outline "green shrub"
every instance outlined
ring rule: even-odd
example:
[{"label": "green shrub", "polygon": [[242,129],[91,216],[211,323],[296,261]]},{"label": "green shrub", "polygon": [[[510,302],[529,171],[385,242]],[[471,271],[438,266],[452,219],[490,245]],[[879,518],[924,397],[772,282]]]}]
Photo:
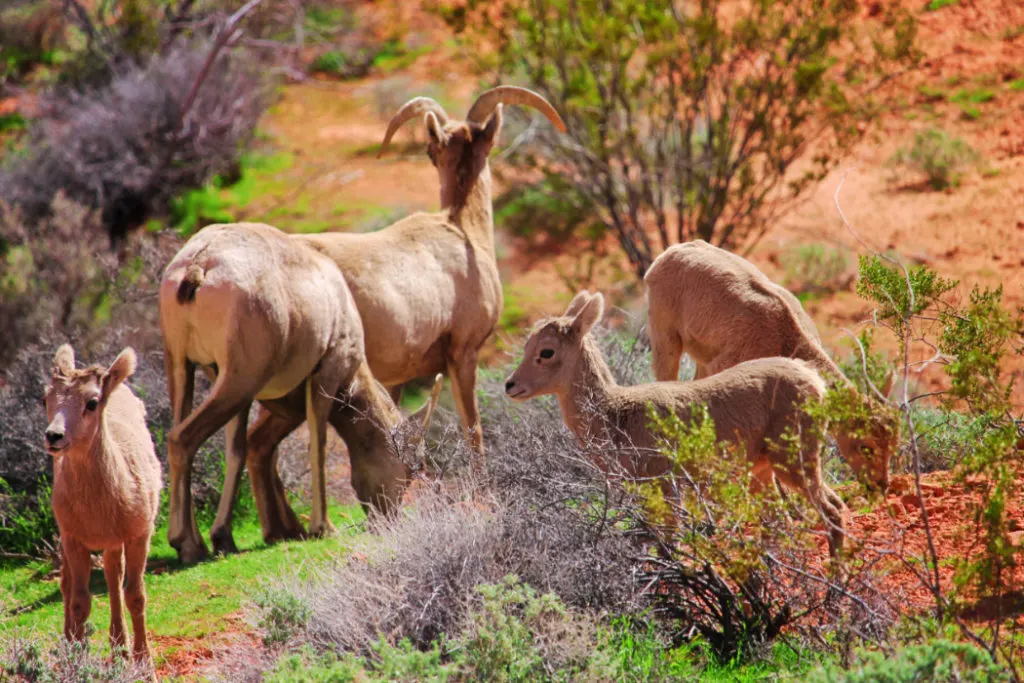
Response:
[{"label": "green shrub", "polygon": [[309,605],[294,592],[284,589],[267,588],[255,596],[254,601],[260,612],[259,626],[263,633],[263,640],[266,645],[271,646],[284,643],[292,639],[308,622],[311,611]]},{"label": "green shrub", "polygon": [[902,648],[894,656],[881,653],[870,653],[858,664],[846,671],[835,668],[826,668],[813,673],[809,678],[810,683],[917,683],[925,681],[932,683],[1002,683],[1011,681],[1009,672],[992,661],[988,654],[972,645],[938,640],[921,645]]},{"label": "green shrub", "polygon": [[571,614],[555,594],[538,595],[534,589],[514,576],[508,576],[502,583],[476,586],[476,590],[482,598],[482,605],[470,614],[459,643],[461,665],[472,680],[495,681],[570,680],[586,667],[595,635],[593,625],[578,614]]},{"label": "green shrub", "polygon": [[13,553],[36,555],[45,550],[52,550],[58,531],[50,502],[51,488],[48,481],[43,481],[31,493],[23,491],[14,492],[4,479],[0,476],[0,548]]},{"label": "green shrub", "polygon": [[958,186],[963,169],[978,162],[981,155],[961,138],[951,136],[943,130],[930,128],[916,133],[911,147],[898,150],[890,160],[890,163],[908,166],[925,174],[931,187],[937,190]]}]

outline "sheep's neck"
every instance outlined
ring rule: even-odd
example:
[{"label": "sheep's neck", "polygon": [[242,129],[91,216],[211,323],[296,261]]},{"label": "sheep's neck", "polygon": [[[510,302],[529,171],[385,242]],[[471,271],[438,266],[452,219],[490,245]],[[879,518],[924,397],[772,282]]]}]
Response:
[{"label": "sheep's neck", "polygon": [[579,360],[575,367],[570,384],[564,391],[558,392],[557,397],[564,420],[569,429],[583,443],[597,436],[601,426],[606,419],[613,393],[618,386],[599,349],[593,340],[588,336],[584,340]]},{"label": "sheep's neck", "polygon": [[62,475],[75,482],[75,488],[83,488],[97,493],[108,490],[110,482],[119,481],[120,474],[126,469],[110,433],[105,414],[101,416],[100,428],[89,446],[83,449],[78,449],[63,456]]},{"label": "sheep's neck", "polygon": [[473,242],[493,255],[494,249],[494,230],[492,206],[492,181],[488,163],[485,161],[482,169],[475,179],[470,180],[470,185],[466,189],[459,181],[443,184],[441,190],[442,211],[447,212],[450,221],[461,228]]},{"label": "sheep's neck", "polygon": [[335,420],[334,425],[350,450],[360,450],[364,453],[375,454],[386,448],[393,432],[402,423],[398,411],[389,406],[390,400],[371,374],[368,366],[364,363],[357,372],[357,381],[353,383],[360,388],[348,400],[347,406],[343,409],[341,419]]}]

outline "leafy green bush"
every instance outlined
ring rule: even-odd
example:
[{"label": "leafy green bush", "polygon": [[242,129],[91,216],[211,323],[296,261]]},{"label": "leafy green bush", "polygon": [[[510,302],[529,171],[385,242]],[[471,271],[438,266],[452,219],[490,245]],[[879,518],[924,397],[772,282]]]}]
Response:
[{"label": "leafy green bush", "polygon": [[981,155],[961,138],[952,136],[940,129],[930,128],[916,133],[910,148],[899,149],[890,159],[890,163],[908,166],[923,173],[933,189],[940,190],[958,186],[963,170],[979,161]]},{"label": "leafy green bush", "polygon": [[640,278],[658,253],[674,243],[699,238],[727,247],[759,234],[833,168],[877,116],[879,91],[872,82],[916,61],[916,23],[911,15],[890,5],[866,27],[853,3],[821,3],[814,0],[777,0],[726,7],[719,3],[696,3],[683,12],[669,0],[504,1],[497,8],[486,0],[431,0],[451,27],[471,40],[497,49],[475,53],[487,78],[513,79],[540,91],[561,114],[573,136],[570,144],[551,127],[541,126],[533,143],[509,159],[523,169],[555,168],[594,205]]},{"label": "leafy green bush", "polygon": [[1012,680],[1009,671],[993,662],[987,653],[970,644],[936,640],[924,644],[902,648],[893,655],[877,652],[866,655],[862,661],[846,670],[827,668],[812,673],[808,679],[809,683],[916,683],[926,681],[934,683],[1007,683]]}]

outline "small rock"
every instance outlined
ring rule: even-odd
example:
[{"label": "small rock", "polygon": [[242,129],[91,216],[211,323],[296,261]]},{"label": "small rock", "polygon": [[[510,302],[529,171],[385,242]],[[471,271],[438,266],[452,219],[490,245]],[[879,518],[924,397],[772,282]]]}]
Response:
[{"label": "small rock", "polygon": [[943,513],[947,510],[947,506],[940,504],[939,505],[935,505],[928,508],[929,514],[934,515],[939,515]]},{"label": "small rock", "polygon": [[900,501],[893,501],[889,504],[888,508],[890,515],[895,518],[900,517],[906,514],[906,510]]},{"label": "small rock", "polygon": [[889,493],[897,495],[901,494],[909,490],[909,483],[906,479],[900,478],[895,478],[890,482]]},{"label": "small rock", "polygon": [[912,493],[909,493],[901,497],[901,502],[907,510],[920,507],[921,502],[917,495]]},{"label": "small rock", "polygon": [[1019,547],[1024,545],[1024,531],[1013,531],[1008,534],[1008,539],[1011,545],[1015,547]]}]

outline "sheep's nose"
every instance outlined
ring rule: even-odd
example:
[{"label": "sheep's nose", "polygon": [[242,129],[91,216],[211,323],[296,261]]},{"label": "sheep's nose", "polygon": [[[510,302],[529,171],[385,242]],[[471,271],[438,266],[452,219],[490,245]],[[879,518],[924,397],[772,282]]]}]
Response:
[{"label": "sheep's nose", "polygon": [[64,432],[50,431],[49,429],[46,433],[46,439],[52,446],[64,438]]},{"label": "sheep's nose", "polygon": [[512,380],[508,380],[505,384],[505,389],[506,393],[510,391],[511,391],[515,384],[516,383]]}]

